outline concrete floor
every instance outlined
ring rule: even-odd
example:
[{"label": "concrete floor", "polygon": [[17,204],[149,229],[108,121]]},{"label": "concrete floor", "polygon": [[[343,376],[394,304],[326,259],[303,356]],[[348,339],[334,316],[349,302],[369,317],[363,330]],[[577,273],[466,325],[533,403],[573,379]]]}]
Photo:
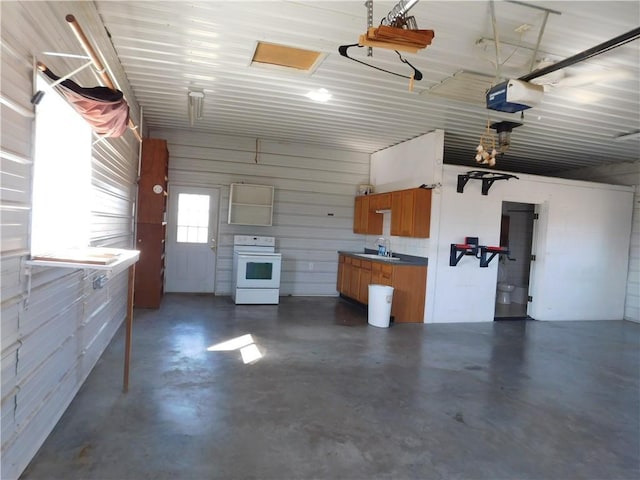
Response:
[{"label": "concrete floor", "polygon": [[[640,476],[639,408],[640,326],[629,322],[552,322],[518,321],[475,324],[397,325],[385,330],[366,325],[366,311],[337,298],[283,298],[279,306],[234,306],[229,298],[169,294],[159,311],[136,311],[130,393],[121,394],[123,331],[119,332],[58,425],[24,473],[23,479],[374,479],[631,479]],[[253,364],[244,364],[239,351],[206,351],[209,346],[250,333],[263,357]]]}]

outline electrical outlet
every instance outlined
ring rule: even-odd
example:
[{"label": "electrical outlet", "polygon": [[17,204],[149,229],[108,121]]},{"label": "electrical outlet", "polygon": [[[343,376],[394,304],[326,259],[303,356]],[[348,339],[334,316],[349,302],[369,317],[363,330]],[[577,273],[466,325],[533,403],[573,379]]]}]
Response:
[{"label": "electrical outlet", "polygon": [[313,271],[314,269],[314,263],[310,262],[308,264],[308,269],[309,271]]},{"label": "electrical outlet", "polygon": [[108,279],[107,275],[103,274],[98,276],[93,279],[93,289],[102,289],[106,284],[108,280]]}]

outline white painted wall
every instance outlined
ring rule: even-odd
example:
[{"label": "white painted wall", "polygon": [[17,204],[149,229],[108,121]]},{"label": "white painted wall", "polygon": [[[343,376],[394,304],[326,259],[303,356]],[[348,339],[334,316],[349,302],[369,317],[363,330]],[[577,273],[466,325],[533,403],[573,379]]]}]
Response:
[{"label": "white painted wall", "polygon": [[[483,245],[498,245],[502,201],[538,204],[541,216],[536,225],[535,252],[537,256],[530,293],[534,298],[528,314],[539,320],[606,320],[623,318],[631,222],[633,188],[518,174],[519,180],[497,181],[486,196],[481,195],[481,181],[471,180],[466,186],[463,194],[457,193],[457,176],[477,167],[442,166],[441,156],[431,146],[441,144],[438,131],[377,153],[372,156],[372,180],[375,192],[441,182],[442,186],[434,189],[430,240],[413,239],[403,244],[401,240],[392,238],[393,249],[398,252],[419,255],[429,252],[428,279],[425,322],[477,322],[493,320],[497,271],[497,259],[486,268],[479,268],[479,260],[465,256],[456,267],[449,267],[450,244],[463,242],[465,236],[477,236]],[[382,174],[393,171],[392,189],[381,183]]]},{"label": "white painted wall", "polygon": [[[233,235],[239,234],[266,235],[276,236],[276,250],[282,254],[281,295],[337,295],[336,287],[338,250],[362,250],[365,236],[353,234],[354,197],[359,184],[368,183],[369,169],[369,154],[321,147],[260,139],[256,154],[256,139],[252,137],[202,134],[195,132],[172,130],[152,130],[151,137],[167,139],[169,152],[169,196],[172,185],[217,186],[221,190],[215,291],[217,295],[230,295],[231,289]],[[228,225],[229,184],[241,182],[275,186],[273,227]]]},{"label": "white painted wall", "polygon": [[613,320],[622,318],[631,220],[632,192],[630,188],[518,174],[519,180],[496,181],[486,197],[480,194],[481,181],[471,180],[461,194],[456,192],[457,176],[468,171],[465,167],[444,166],[441,226],[438,248],[434,320],[439,321],[488,321],[493,319],[497,264],[496,260],[487,268],[479,268],[478,261],[470,257],[462,259],[457,267],[449,267],[449,245],[463,241],[465,236],[477,236],[484,245],[498,245],[502,201],[511,201],[537,204],[541,206],[534,236],[534,252],[537,256],[530,293],[534,297],[528,314],[537,320]]},{"label": "white painted wall", "polygon": [[[371,183],[374,187],[374,192],[379,193],[418,187],[423,184],[430,185],[442,183],[442,176],[444,141],[444,130],[437,130],[377,152],[371,155]],[[439,237],[440,225],[440,218],[433,214],[441,209],[441,188],[437,187],[432,190],[432,213],[430,229],[430,239],[390,236],[390,214],[385,212],[383,220],[383,236],[390,239],[392,251],[405,254],[430,258],[435,258],[437,243],[430,240]],[[429,287],[436,282],[435,274],[436,270],[429,265],[427,269],[427,285],[425,303],[425,322],[431,322],[434,317],[433,308],[435,304],[433,296],[435,289]],[[377,236],[365,236],[365,246],[372,248]]]},{"label": "white painted wall", "polygon": [[560,172],[563,177],[610,183],[610,184],[634,186],[635,190],[634,201],[634,207],[629,255],[628,275],[627,282],[624,319],[640,323],[640,160],[634,162],[624,163]]}]

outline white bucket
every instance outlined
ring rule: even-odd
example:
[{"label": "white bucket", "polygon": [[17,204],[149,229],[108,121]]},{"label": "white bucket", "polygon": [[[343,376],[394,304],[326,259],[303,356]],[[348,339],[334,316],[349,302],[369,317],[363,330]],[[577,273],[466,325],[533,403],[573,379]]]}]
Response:
[{"label": "white bucket", "polygon": [[368,323],[373,326],[384,328],[389,328],[393,291],[393,287],[383,285],[371,284],[369,285],[368,310]]}]

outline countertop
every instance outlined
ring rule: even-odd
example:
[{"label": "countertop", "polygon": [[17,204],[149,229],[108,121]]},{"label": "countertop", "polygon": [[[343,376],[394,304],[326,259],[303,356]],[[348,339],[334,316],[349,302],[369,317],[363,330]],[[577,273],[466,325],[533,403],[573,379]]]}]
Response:
[{"label": "countertop", "polygon": [[422,257],[409,255],[393,252],[392,256],[400,259],[398,260],[385,260],[383,256],[379,259],[371,257],[369,258],[359,257],[358,254],[376,254],[377,251],[365,248],[364,251],[357,252],[347,251],[338,251],[339,254],[349,255],[362,260],[368,260],[393,265],[404,265],[424,266],[428,265],[428,257]]}]

